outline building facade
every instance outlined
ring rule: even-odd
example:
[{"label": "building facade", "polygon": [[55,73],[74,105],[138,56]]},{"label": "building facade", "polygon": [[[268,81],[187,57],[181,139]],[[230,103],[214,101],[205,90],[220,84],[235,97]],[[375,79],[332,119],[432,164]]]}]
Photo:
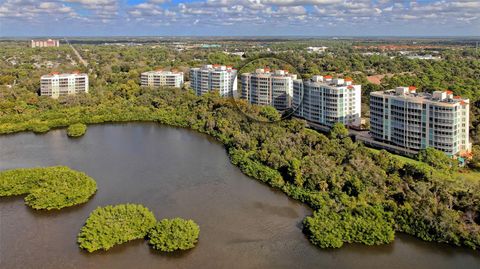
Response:
[{"label": "building facade", "polygon": [[170,87],[181,88],[184,82],[184,72],[169,71],[165,71],[159,70],[157,71],[151,71],[145,72],[141,74],[141,86],[150,87]]},{"label": "building facade", "polygon": [[192,68],[190,71],[190,78],[191,86],[197,95],[202,95],[212,91],[218,91],[221,97],[232,97],[236,96],[237,92],[237,71],[230,66],[212,65],[206,65],[200,68]]},{"label": "building facade", "polygon": [[248,100],[251,104],[262,105],[269,105],[275,107],[277,110],[284,111],[291,107],[293,98],[293,80],[297,79],[297,75],[291,74],[284,70],[277,70],[271,73],[269,68],[265,69],[258,69],[253,73],[245,73],[241,75],[241,81],[242,87],[241,98]]},{"label": "building facade", "polygon": [[340,122],[347,126],[360,126],[361,122],[361,85],[354,85],[351,78],[340,78],[334,79],[330,76],[314,76],[308,80],[294,80],[294,97],[293,105],[296,109],[294,115],[312,122],[329,127],[332,127],[335,123]]},{"label": "building facade", "polygon": [[374,92],[370,93],[370,133],[374,139],[416,151],[430,147],[440,150],[451,156],[462,155],[471,151],[471,145],[469,139],[469,100],[456,96],[450,91],[436,91],[432,94],[426,93],[417,93],[415,87],[398,87],[393,90]]},{"label": "building facade", "polygon": [[41,76],[41,87],[40,92],[42,96],[49,96],[53,98],[57,98],[60,96],[62,96],[80,93],[88,93],[89,87],[88,75],[78,73],[66,74],[52,73],[52,74]]},{"label": "building facade", "polygon": [[59,40],[55,40],[50,39],[46,40],[31,40],[31,46],[32,48],[39,47],[59,47]]},{"label": "building facade", "polygon": [[322,46],[320,47],[307,47],[307,52],[310,53],[324,53],[328,48],[329,47]]}]

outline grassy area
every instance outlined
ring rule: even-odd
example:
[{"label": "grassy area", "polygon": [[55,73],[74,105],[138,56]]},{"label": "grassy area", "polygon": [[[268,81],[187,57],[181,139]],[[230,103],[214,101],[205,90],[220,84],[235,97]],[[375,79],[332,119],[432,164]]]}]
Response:
[{"label": "grassy area", "polygon": [[455,174],[458,179],[473,181],[479,181],[480,179],[480,171],[476,171],[466,170],[468,171],[463,171]]},{"label": "grassy area", "polygon": [[[466,169],[464,169],[460,171],[455,173],[454,176],[455,179],[472,181],[476,181],[480,180],[480,171],[474,171]],[[394,155],[395,157],[400,160],[406,163],[417,164],[421,162],[419,161],[414,159],[399,155]],[[380,152],[380,150],[372,148],[368,149],[376,153]]]},{"label": "grassy area", "polygon": [[[411,158],[399,155],[393,154],[396,158],[406,163],[410,163],[415,164],[421,163],[419,161]],[[381,150],[376,149],[372,148],[367,148],[371,151],[378,154]]]}]

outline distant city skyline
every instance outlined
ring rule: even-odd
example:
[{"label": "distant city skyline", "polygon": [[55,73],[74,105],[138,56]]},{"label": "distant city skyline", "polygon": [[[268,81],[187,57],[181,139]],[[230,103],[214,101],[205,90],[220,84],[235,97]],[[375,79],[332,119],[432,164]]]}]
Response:
[{"label": "distant city skyline", "polygon": [[416,1],[394,0],[205,0],[186,1],[169,0],[0,0],[0,36],[231,36],[480,36],[480,0],[420,0]]}]

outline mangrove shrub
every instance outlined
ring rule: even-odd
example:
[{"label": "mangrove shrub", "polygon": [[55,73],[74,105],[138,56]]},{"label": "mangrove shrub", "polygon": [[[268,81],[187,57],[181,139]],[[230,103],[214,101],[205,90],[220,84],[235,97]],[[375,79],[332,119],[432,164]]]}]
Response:
[{"label": "mangrove shrub", "polygon": [[200,230],[198,225],[192,220],[187,220],[179,218],[172,219],[165,219],[158,222],[148,233],[149,243],[154,249],[169,252],[177,250],[185,250],[193,248],[198,240]]},{"label": "mangrove shrub", "polygon": [[32,168],[23,168],[4,171],[0,173],[0,196],[10,196],[26,194],[25,203],[29,206],[35,209],[59,209],[83,203],[87,201],[94,194],[97,189],[96,181],[91,178],[82,172],[76,171],[64,166],[54,166],[56,167]]},{"label": "mangrove shrub", "polygon": [[147,208],[141,205],[133,204],[119,204],[121,205],[111,206],[99,207],[90,214],[79,234],[77,240],[81,248],[86,249],[89,253],[100,249],[107,250],[118,244],[121,244],[132,240],[144,238],[149,230],[155,225],[156,221],[154,214]]},{"label": "mangrove shrub", "polygon": [[67,135],[70,137],[78,137],[82,136],[86,133],[87,127],[85,124],[81,123],[71,124],[67,129]]},{"label": "mangrove shrub", "polygon": [[375,245],[389,243],[394,240],[394,232],[393,221],[391,214],[384,212],[381,207],[364,206],[356,208],[342,211],[338,213],[328,209],[321,209],[315,212],[313,216],[304,218],[304,230],[312,243],[322,248],[330,248],[328,247],[338,248],[342,246],[344,242],[349,243],[362,243],[368,245]]}]

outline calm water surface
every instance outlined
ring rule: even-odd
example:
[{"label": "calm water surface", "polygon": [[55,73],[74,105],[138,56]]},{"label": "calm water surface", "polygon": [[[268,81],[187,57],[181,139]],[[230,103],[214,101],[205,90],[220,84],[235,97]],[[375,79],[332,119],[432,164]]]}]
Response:
[{"label": "calm water surface", "polygon": [[[348,245],[338,250],[320,250],[311,245],[301,232],[301,220],[312,211],[281,193],[245,176],[231,164],[223,147],[205,136],[187,130],[171,128],[154,124],[97,125],[89,128],[87,134],[79,139],[69,139],[63,130],[56,130],[44,135],[25,133],[8,136],[0,136],[0,169],[55,165],[66,165],[85,172],[97,180],[98,191],[94,197],[84,205],[53,212],[34,211],[24,206],[22,197],[0,198],[0,268],[226,268],[463,268],[480,268],[480,254],[474,251],[425,242],[410,237],[398,235],[396,241],[389,245],[370,247],[359,245]],[[76,243],[76,235],[90,212],[98,206],[128,202],[143,204],[152,210],[158,219],[174,217],[190,218],[195,220],[201,227],[200,241],[195,249],[179,254],[162,254],[152,251],[143,239],[115,247],[109,251],[90,254],[80,250]]]}]

